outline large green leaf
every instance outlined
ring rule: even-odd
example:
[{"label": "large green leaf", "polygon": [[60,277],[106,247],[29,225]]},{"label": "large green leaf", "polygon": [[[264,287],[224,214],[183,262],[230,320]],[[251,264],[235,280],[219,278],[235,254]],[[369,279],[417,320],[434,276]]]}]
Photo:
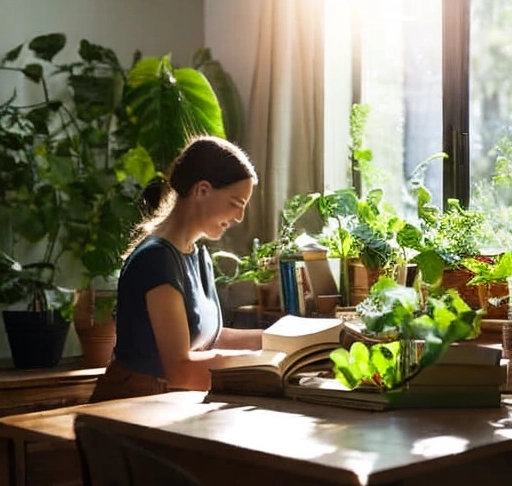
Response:
[{"label": "large green leaf", "polygon": [[157,176],[153,162],[147,151],[143,147],[139,146],[137,148],[131,149],[122,156],[119,166],[116,171],[118,180],[122,181],[129,176],[133,177],[136,182],[143,187],[147,185],[151,180]]},{"label": "large green leaf", "polygon": [[138,129],[138,143],[145,148],[154,160],[157,169],[164,172],[168,170],[169,165],[179,152],[186,144],[190,136],[201,134],[224,136],[220,107],[211,87],[204,76],[193,69],[173,70],[169,57],[160,58],[145,58],[138,62],[128,73],[125,97],[128,113]]},{"label": "large green leaf", "polygon": [[181,68],[174,71],[175,78],[179,88],[184,96],[184,101],[188,106],[187,108],[193,113],[198,125],[198,132],[206,133],[220,137],[225,138],[225,133],[222,116],[222,112],[217,98],[211,86],[205,76],[197,70],[190,68]]},{"label": "large green leaf", "polygon": [[219,61],[212,59],[210,49],[204,48],[197,51],[194,56],[193,63],[193,67],[201,72],[205,75],[215,92],[220,104],[222,111],[222,115],[226,136],[230,140],[240,143],[243,139],[245,128],[243,104],[238,90],[229,73],[225,71]]}]

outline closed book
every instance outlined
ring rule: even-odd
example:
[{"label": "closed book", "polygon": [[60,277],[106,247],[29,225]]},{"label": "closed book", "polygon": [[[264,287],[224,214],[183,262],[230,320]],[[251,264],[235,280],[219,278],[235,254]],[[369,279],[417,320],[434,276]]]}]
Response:
[{"label": "closed book", "polygon": [[506,383],[507,373],[507,365],[481,365],[449,363],[447,364],[436,364],[425,367],[420,373],[410,380],[410,386],[421,385],[499,385]]},{"label": "closed book", "polygon": [[298,287],[296,275],[296,260],[279,260],[279,278],[281,290],[282,303],[283,311],[292,315],[300,315],[299,300]]},{"label": "closed book", "polygon": [[501,403],[501,393],[499,385],[488,385],[469,387],[447,386],[407,387],[391,391],[382,391],[376,387],[362,387],[351,391],[334,378],[324,378],[307,374],[299,378],[297,374],[286,386],[285,395],[290,398],[303,401],[340,407],[362,409],[379,411],[392,409],[413,408],[466,408],[499,407]]}]

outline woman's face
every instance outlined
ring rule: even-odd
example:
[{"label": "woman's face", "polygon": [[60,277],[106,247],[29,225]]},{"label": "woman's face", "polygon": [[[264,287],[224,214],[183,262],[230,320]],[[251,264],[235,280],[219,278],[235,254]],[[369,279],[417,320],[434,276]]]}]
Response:
[{"label": "woman's face", "polygon": [[224,187],[220,189],[216,189],[207,183],[207,191],[202,201],[201,222],[203,232],[208,239],[217,240],[221,238],[226,230],[235,223],[239,223],[243,220],[245,209],[251,197],[253,188],[253,183],[252,179],[245,179]]}]

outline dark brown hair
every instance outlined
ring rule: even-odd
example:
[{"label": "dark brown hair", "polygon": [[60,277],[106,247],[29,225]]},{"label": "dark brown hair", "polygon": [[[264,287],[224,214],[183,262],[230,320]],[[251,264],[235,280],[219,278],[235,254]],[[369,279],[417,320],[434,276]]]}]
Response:
[{"label": "dark brown hair", "polygon": [[252,179],[255,185],[259,181],[255,170],[248,157],[240,148],[224,139],[213,137],[204,136],[193,139],[184,149],[174,162],[169,178],[169,184],[179,197],[186,197],[191,189],[198,181],[207,180],[214,188],[218,189],[245,179]]},{"label": "dark brown hair", "polygon": [[141,223],[136,226],[133,239],[123,256],[125,259],[141,241],[159,227],[172,210],[175,204],[176,198],[186,198],[195,184],[200,181],[208,181],[216,190],[246,179],[252,179],[254,185],[258,184],[258,177],[254,167],[244,151],[229,141],[214,136],[200,136],[192,139],[181,152],[172,164],[170,173],[167,179],[160,184],[163,188],[157,188],[158,193],[153,194],[154,200],[150,205],[146,198],[146,207],[150,213]]}]

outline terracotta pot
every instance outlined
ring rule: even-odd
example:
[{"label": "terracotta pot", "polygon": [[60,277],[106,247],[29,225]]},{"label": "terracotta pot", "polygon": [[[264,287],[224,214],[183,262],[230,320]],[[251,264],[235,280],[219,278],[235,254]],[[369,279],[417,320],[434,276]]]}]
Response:
[{"label": "terracotta pot", "polygon": [[508,299],[505,299],[500,305],[492,305],[489,301],[489,299],[496,298],[501,299],[508,296],[508,284],[504,283],[492,283],[494,284],[482,285],[478,285],[479,305],[486,312],[483,319],[499,319],[506,320],[508,317]]},{"label": "terracotta pot", "polygon": [[82,347],[84,365],[88,367],[104,367],[110,362],[115,344],[116,332],[115,320],[113,314],[116,296],[116,291],[94,290],[85,289],[83,290],[75,291],[74,308],[74,326]]},{"label": "terracotta pot", "polygon": [[379,269],[373,270],[367,268],[358,260],[352,260],[348,262],[349,283],[350,299],[350,306],[356,306],[361,302],[369,295],[369,291],[372,285],[376,283],[381,273]]},{"label": "terracotta pot", "polygon": [[277,311],[281,309],[280,294],[279,287],[279,283],[278,279],[265,283],[256,283],[256,289],[258,304],[261,310],[268,311]]},{"label": "terracotta pot", "polygon": [[481,308],[478,286],[472,285],[467,285],[468,281],[473,278],[474,274],[466,269],[450,268],[446,268],[443,273],[441,286],[445,289],[455,289],[466,303],[473,309],[477,309]]}]

